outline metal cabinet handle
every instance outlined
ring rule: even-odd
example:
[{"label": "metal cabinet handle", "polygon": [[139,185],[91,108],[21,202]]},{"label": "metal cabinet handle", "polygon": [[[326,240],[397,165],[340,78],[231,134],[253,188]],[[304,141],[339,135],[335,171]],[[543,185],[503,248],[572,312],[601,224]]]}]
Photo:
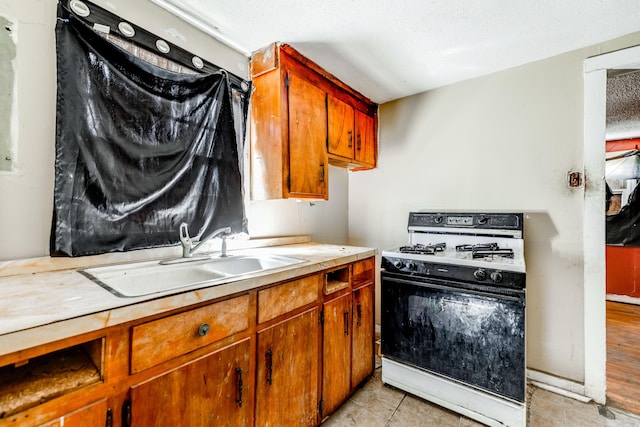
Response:
[{"label": "metal cabinet handle", "polygon": [[353,132],[354,131],[350,130],[348,132],[348,147],[351,148],[352,148],[353,138]]},{"label": "metal cabinet handle", "polygon": [[349,335],[349,311],[347,310],[348,311],[344,311],[344,326],[345,324],[344,333],[345,335]]},{"label": "metal cabinet handle", "polygon": [[242,368],[238,368],[236,369],[237,379],[237,394],[236,401],[239,407],[242,407],[242,399],[243,387],[242,372]]},{"label": "metal cabinet handle", "polygon": [[321,175],[320,182],[323,183],[325,182],[325,167],[324,169],[325,164],[323,163],[320,164],[321,171]]},{"label": "metal cabinet handle", "polygon": [[356,147],[359,152],[361,149],[361,135],[359,132],[357,135],[357,147]]},{"label": "metal cabinet handle", "polygon": [[123,402],[122,413],[122,426],[125,427],[130,427],[131,425],[132,416],[131,409],[131,403],[128,399]]},{"label": "metal cabinet handle", "polygon": [[357,326],[360,327],[362,323],[362,306],[361,302],[358,302],[356,306],[357,316]]},{"label": "metal cabinet handle", "polygon": [[272,349],[269,349],[266,353],[265,355],[267,368],[267,376],[266,380],[269,385],[273,384],[272,383],[273,362],[273,353]]},{"label": "metal cabinet handle", "polygon": [[113,425],[113,416],[112,409],[110,408],[108,408],[106,414],[106,418],[105,427],[112,427]]},{"label": "metal cabinet handle", "polygon": [[210,330],[210,326],[208,323],[204,323],[198,327],[198,335],[202,337],[206,336],[209,332]]}]

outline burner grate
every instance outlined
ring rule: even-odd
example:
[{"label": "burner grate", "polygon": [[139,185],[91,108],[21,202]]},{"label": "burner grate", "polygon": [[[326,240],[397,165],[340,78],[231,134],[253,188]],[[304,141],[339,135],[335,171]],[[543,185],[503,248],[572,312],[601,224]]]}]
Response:
[{"label": "burner grate", "polygon": [[499,249],[498,243],[485,243],[481,244],[465,244],[456,246],[456,252],[464,252],[487,251],[494,251]]},{"label": "burner grate", "polygon": [[472,245],[468,244],[460,245],[456,246],[456,252],[471,252],[473,259],[498,257],[509,258],[514,259],[514,252],[512,249],[502,248],[499,247],[498,243],[484,243],[482,244],[478,244]]},{"label": "burner grate", "polygon": [[436,244],[430,244],[426,245],[422,244],[409,245],[400,247],[399,250],[401,253],[416,254],[429,255],[433,255],[439,252],[443,252],[446,248],[446,243],[438,243]]},{"label": "burner grate", "polygon": [[472,258],[476,259],[481,258],[489,258],[498,257],[509,258],[514,259],[514,251],[511,249],[496,249],[494,250],[476,250],[472,251]]}]

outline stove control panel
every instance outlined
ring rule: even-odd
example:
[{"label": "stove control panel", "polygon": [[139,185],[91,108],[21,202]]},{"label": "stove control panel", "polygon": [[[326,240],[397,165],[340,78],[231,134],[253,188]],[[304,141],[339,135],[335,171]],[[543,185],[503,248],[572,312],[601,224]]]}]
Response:
[{"label": "stove control panel", "polygon": [[505,287],[516,289],[525,289],[526,274],[517,272],[505,271],[487,268],[481,268],[450,264],[439,264],[430,262],[385,256],[383,256],[381,262],[381,267],[388,272],[405,275],[409,278],[413,276],[422,277],[429,277],[444,280],[461,281],[471,283],[475,283],[492,286]]}]

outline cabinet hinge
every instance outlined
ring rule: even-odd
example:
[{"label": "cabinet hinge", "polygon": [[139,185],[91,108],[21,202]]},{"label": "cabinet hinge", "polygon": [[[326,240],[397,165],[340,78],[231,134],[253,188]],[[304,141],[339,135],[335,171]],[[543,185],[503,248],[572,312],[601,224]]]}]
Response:
[{"label": "cabinet hinge", "polygon": [[322,326],[324,326],[324,310],[321,310],[319,314],[319,324]]}]

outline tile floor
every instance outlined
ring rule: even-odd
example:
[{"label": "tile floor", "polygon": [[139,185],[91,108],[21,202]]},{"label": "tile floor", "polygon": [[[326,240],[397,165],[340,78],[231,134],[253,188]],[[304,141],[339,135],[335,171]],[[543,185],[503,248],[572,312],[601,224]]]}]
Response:
[{"label": "tile floor", "polygon": [[[381,379],[381,370],[378,359],[373,377],[344,404],[321,425],[325,427],[344,427],[349,426],[372,427],[419,427],[423,426],[454,427],[484,426],[479,423],[399,390],[382,384]],[[592,403],[583,403],[533,386],[529,391],[531,393],[528,420],[528,427],[625,427],[640,426],[640,417],[610,408],[601,408]],[[600,411],[606,414],[600,416]]]}]

